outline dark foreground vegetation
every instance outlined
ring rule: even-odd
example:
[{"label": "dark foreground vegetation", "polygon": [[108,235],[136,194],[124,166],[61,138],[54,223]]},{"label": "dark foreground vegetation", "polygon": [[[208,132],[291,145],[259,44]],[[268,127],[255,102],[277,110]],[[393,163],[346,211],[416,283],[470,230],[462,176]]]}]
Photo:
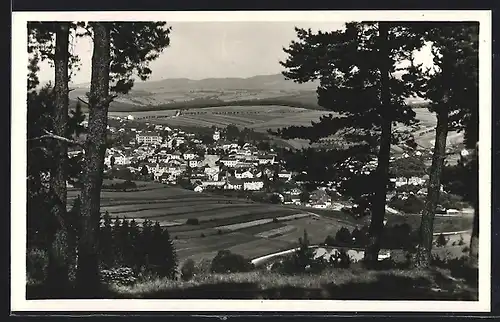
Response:
[{"label": "dark foreground vegetation", "polygon": [[[206,299],[369,299],[394,300],[398,299],[417,300],[477,300],[478,271],[468,265],[466,257],[451,259],[435,257],[430,269],[414,269],[411,247],[407,245],[409,255],[403,258],[382,260],[376,266],[362,261],[355,262],[342,249],[327,257],[318,257],[310,246],[307,233],[298,241],[298,249],[267,264],[256,267],[248,258],[223,249],[211,260],[203,260],[197,263],[188,258],[178,269],[174,247],[166,247],[171,243],[167,232],[156,225],[146,222],[140,230],[136,224],[123,221],[111,228],[108,217],[100,233],[103,257],[100,267],[101,287],[83,298]],[[46,284],[47,254],[39,249],[28,252],[28,272],[27,295],[28,299],[47,298],[82,298],[72,284],[56,289]],[[349,232],[341,229],[331,244],[348,244],[345,239]],[[404,236],[400,233],[400,239],[405,244]]]}]

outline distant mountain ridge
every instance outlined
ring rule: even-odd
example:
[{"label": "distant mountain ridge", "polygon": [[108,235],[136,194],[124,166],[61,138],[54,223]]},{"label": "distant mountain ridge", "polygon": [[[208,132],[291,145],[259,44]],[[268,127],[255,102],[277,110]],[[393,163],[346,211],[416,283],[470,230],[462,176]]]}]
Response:
[{"label": "distant mountain ridge", "polygon": [[[317,103],[317,97],[316,90],[320,81],[309,82],[300,84],[286,78],[281,74],[272,74],[270,75],[260,75],[244,78],[233,77],[221,78],[208,78],[197,80],[185,78],[175,78],[151,81],[137,82],[128,94],[117,97],[111,105],[111,110],[121,110],[125,111],[147,109],[194,108],[236,104],[244,102],[247,106],[253,102],[258,104],[284,105],[312,109],[322,109]],[[84,98],[89,90],[90,83],[71,86],[70,99],[74,101],[79,97]],[[414,104],[422,102],[419,98],[409,98],[406,102]]]},{"label": "distant mountain ridge", "polygon": [[[299,84],[287,79],[281,74],[272,74],[270,75],[259,75],[245,78],[241,77],[213,78],[208,78],[197,80],[186,78],[169,78],[161,80],[137,82],[134,85],[133,91],[142,91],[155,92],[159,90],[163,91],[172,92],[214,90],[271,90],[294,91],[301,91],[314,90],[318,87],[318,82],[311,82]],[[77,84],[70,87],[79,89],[82,88],[89,88],[89,83]]]}]

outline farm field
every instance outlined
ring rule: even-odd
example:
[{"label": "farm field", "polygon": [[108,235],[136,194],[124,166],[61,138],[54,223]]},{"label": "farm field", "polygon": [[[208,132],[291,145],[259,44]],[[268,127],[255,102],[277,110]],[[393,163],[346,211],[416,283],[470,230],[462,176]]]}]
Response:
[{"label": "farm field", "polygon": [[[196,192],[154,183],[145,183],[136,190],[123,192],[119,191],[103,190],[101,194],[101,212],[107,211],[111,217],[135,219],[138,223],[146,219],[159,222],[163,226],[168,226],[169,232],[174,242],[180,260],[191,258],[198,260],[206,258],[211,259],[219,250],[228,249],[250,257],[256,257],[294,246],[297,240],[303,234],[304,228],[311,232],[313,242],[322,242],[327,235],[334,233],[346,224],[333,218],[318,218],[303,210],[290,208],[278,205],[264,204]],[[71,188],[68,192],[69,207],[80,191]],[[196,218],[199,222],[196,226],[185,223],[190,219]],[[276,227],[288,226],[290,227],[276,234]]]},{"label": "farm field", "polygon": [[[262,106],[235,106],[223,106],[200,108],[190,108],[183,110],[182,114],[175,117],[177,110],[170,109],[166,110],[119,112],[109,112],[110,116],[121,117],[134,116],[135,120],[176,127],[198,128],[203,127],[208,128],[213,126],[222,127],[232,124],[242,128],[246,127],[265,134],[269,129],[274,130],[288,126],[309,126],[312,121],[318,121],[322,115],[330,115],[328,111],[276,105]],[[435,115],[424,108],[415,108],[416,117],[420,120],[420,124],[424,128],[415,132],[415,140],[421,148],[429,149],[433,147],[434,142],[436,119]],[[309,146],[309,142],[303,139],[283,140],[274,138],[289,147],[298,149]],[[463,135],[452,131],[449,135],[448,145],[458,144],[463,140]],[[397,128],[407,128],[401,125]]]},{"label": "farm field", "polygon": [[212,107],[184,110],[180,116],[174,117],[176,110],[147,111],[127,112],[109,112],[110,116],[124,117],[131,115],[137,120],[142,120],[159,124],[163,124],[174,127],[210,127],[214,125],[220,127],[224,127],[231,124],[241,127],[253,128],[256,131],[265,132],[269,129],[276,129],[284,126],[293,125],[310,125],[310,121],[317,121],[321,116],[330,114],[328,112],[294,107],[273,105],[269,106],[234,106]]},{"label": "farm field", "polygon": [[[101,194],[101,212],[107,211],[111,217],[134,219],[139,223],[147,219],[159,222],[162,226],[167,227],[176,247],[180,261],[190,258],[195,260],[212,259],[219,250],[226,249],[253,258],[295,247],[298,239],[306,229],[312,244],[322,243],[328,235],[333,235],[343,226],[351,229],[368,223],[365,219],[357,221],[348,215],[338,211],[306,208],[293,206],[262,204],[250,201],[191,191],[150,182],[137,182],[138,189],[126,191],[103,190]],[[472,216],[456,217],[435,217],[435,231],[454,231],[471,229]],[[395,216],[388,216],[388,225],[406,222],[414,228],[419,227],[420,216]],[[77,189],[68,189],[69,207],[79,193]],[[193,225],[185,223],[189,219],[198,219],[198,224]]]}]

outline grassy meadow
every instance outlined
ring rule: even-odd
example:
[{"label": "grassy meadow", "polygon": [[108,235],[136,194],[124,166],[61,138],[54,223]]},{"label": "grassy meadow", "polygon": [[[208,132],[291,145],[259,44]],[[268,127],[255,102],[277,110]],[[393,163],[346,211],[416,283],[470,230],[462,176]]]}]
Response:
[{"label": "grassy meadow", "polygon": [[173,281],[165,279],[151,280],[131,286],[118,286],[114,285],[107,291],[115,298],[159,299],[300,299],[369,300],[452,300],[477,301],[478,297],[476,280],[470,272],[458,272],[444,268],[439,268],[424,270],[408,270],[402,269],[380,270],[368,270],[361,268],[328,270],[318,275],[304,275],[288,276],[272,272],[260,271],[245,273],[219,274],[202,274],[189,281]]}]

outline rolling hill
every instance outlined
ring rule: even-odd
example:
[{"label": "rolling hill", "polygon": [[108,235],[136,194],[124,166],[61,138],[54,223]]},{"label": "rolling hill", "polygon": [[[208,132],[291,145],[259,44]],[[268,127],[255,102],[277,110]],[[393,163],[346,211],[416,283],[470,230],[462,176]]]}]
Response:
[{"label": "rolling hill", "polygon": [[[298,84],[286,79],[280,74],[273,75],[262,75],[246,78],[210,78],[198,80],[193,80],[184,78],[168,79],[156,81],[137,82],[129,94],[119,96],[110,106],[110,111],[130,111],[148,109],[169,109],[192,108],[211,106],[219,106],[225,102],[229,102],[277,99],[284,104],[296,104],[313,109],[321,109],[317,104],[315,90],[319,84],[315,82]],[[78,97],[83,98],[89,89],[89,84],[74,85],[69,97],[75,102]]]}]

